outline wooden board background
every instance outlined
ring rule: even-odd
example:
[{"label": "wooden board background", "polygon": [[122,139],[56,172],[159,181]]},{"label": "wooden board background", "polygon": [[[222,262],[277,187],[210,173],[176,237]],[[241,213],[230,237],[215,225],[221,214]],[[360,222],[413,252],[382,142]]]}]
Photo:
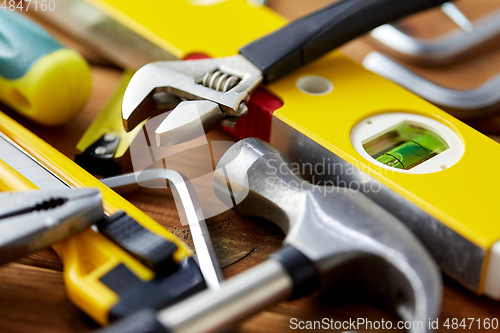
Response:
[{"label": "wooden board background", "polygon": [[[85,332],[97,328],[97,324],[72,304],[66,295],[62,275],[62,263],[52,249],[46,249],[0,268],[0,332]],[[81,114],[67,125],[56,128],[44,128],[24,119],[4,106],[0,108],[72,159],[77,152],[75,145],[114,89],[119,81],[121,70],[103,58],[44,22],[40,22],[64,44],[74,48],[84,55],[92,66],[93,88],[89,102]],[[211,233],[220,255],[226,258],[237,257],[249,253],[245,258],[223,269],[225,277],[230,277],[262,261],[280,246],[283,236],[279,229],[267,221],[243,219],[230,211],[207,220]],[[396,320],[389,313],[367,305],[341,303],[335,300],[322,300],[312,296],[294,301],[278,304],[243,322],[236,328],[242,332],[288,332],[290,319],[307,320],[365,318],[372,320]],[[459,89],[469,89],[476,86],[500,73],[500,48],[493,47],[474,57],[450,66],[436,68],[412,67],[417,72],[440,84]],[[449,318],[471,318],[480,319],[500,317],[500,303],[487,298],[474,295],[449,278],[444,277],[444,295],[440,323]],[[169,190],[142,189],[124,196],[134,204],[192,246],[188,229],[180,225],[174,202]],[[456,28],[440,11],[435,10],[405,20],[402,27],[418,37],[432,37]],[[330,0],[269,0],[269,6],[289,19],[300,17],[330,2]],[[461,0],[456,2],[473,20],[500,7],[498,0]],[[343,52],[358,62],[374,47],[365,36],[343,47]],[[495,116],[479,121],[474,121],[473,125],[489,134],[498,134],[500,130],[500,118]],[[221,133],[213,133],[212,139],[229,138]],[[130,162],[124,158],[125,171],[130,170]],[[459,328],[453,331],[478,331]],[[439,332],[449,331],[441,326]]]}]

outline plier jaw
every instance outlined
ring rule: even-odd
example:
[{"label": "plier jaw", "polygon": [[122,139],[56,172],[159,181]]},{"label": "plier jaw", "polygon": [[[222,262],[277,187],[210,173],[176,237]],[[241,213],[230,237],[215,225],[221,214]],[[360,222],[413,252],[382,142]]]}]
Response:
[{"label": "plier jaw", "polygon": [[39,191],[0,193],[0,265],[16,259],[29,253],[42,249],[79,232],[102,219],[104,215],[100,192],[96,189],[69,189],[65,190]]},{"label": "plier jaw", "polygon": [[[157,146],[166,146],[184,142],[212,130],[221,124],[233,127],[237,119],[247,113],[247,108],[245,104],[251,93],[263,80],[262,71],[241,55],[231,57],[185,61],[155,62],[142,67],[132,78],[124,95],[122,110],[122,118],[125,129],[129,131],[151,116],[167,110],[173,109],[156,131]],[[196,135],[191,132],[195,128],[200,128],[204,131]]]}]

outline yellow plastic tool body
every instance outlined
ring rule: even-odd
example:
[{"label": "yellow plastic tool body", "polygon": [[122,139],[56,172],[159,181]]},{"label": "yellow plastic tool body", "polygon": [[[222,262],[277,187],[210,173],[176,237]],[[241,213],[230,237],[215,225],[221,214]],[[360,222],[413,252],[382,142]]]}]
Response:
[{"label": "yellow plastic tool body", "polygon": [[121,108],[123,96],[127,86],[134,72],[130,71],[125,71],[122,76],[120,83],[99,114],[93,121],[91,125],[86,131],[78,143],[77,148],[82,152],[104,135],[107,134],[112,134],[120,138],[120,140],[114,156],[116,158],[123,156],[128,149],[130,144],[142,128],[142,124],[138,126],[128,133],[124,130],[121,118]]},{"label": "yellow plastic tool body", "polygon": [[[368,173],[408,199],[416,203],[430,214],[482,247],[487,248],[500,239],[500,216],[495,217],[492,210],[499,196],[495,193],[500,183],[495,166],[500,164],[500,145],[452,116],[397,85],[366,70],[340,54],[336,53],[288,76],[287,79],[271,84],[268,88],[284,100],[284,106],[274,113],[275,117],[308,136],[358,168]],[[383,169],[360,156],[351,143],[350,132],[357,123],[370,116],[388,112],[406,112],[424,115],[445,124],[459,135],[465,145],[465,152],[459,162],[448,169],[437,172],[421,174],[411,174],[391,171]],[[335,87],[333,92],[324,96],[315,96],[303,93],[296,87],[296,81],[305,75],[320,75],[332,81]],[[472,175],[479,172],[483,182]],[[312,112],[303,112],[307,108]]]},{"label": "yellow plastic tool body", "polygon": [[237,54],[239,48],[248,43],[281,27],[286,24],[286,20],[275,13],[267,7],[244,0],[236,0],[214,1],[210,5],[209,1],[185,0],[177,0],[165,1],[157,0],[144,2],[139,6],[136,1],[126,0],[86,0],[90,3],[100,8],[109,16],[127,27],[131,30],[161,47],[177,58],[181,59],[190,54],[199,53],[207,54],[211,57],[223,57]]},{"label": "yellow plastic tool body", "polygon": [[86,61],[78,52],[63,47],[46,31],[24,15],[13,11],[1,10],[0,15],[0,101],[8,105],[23,115],[40,124],[50,126],[54,126],[63,124],[78,114],[83,108],[90,94],[91,86],[91,77],[90,68]]},{"label": "yellow plastic tool body", "polygon": [[17,191],[22,191],[33,190],[37,189],[37,187],[7,163],[0,159],[0,192]]},{"label": "yellow plastic tool body", "polygon": [[[364,69],[338,52],[333,53],[268,86],[269,90],[284,102],[283,107],[274,113],[271,143],[280,148],[286,146],[286,139],[278,135],[277,125],[285,124],[340,158],[363,171],[462,238],[480,252],[479,267],[475,283],[462,282],[478,293],[482,293],[487,275],[494,276],[492,267],[497,264],[489,262],[490,252],[493,245],[500,240],[500,218],[495,209],[498,202],[497,190],[500,186],[496,165],[500,165],[500,145],[420,98],[400,87]],[[239,48],[258,37],[276,29],[285,24],[285,20],[264,7],[251,7],[243,0],[229,0],[203,6],[187,0],[167,1],[150,1],[139,6],[133,1],[111,0],[87,0],[105,11],[110,16],[180,58],[192,53],[203,53],[213,57],[231,56],[237,53]],[[421,174],[400,173],[382,169],[356,151],[350,139],[351,132],[357,123],[370,116],[388,112],[405,112],[423,115],[442,123],[455,132],[465,146],[465,152],[460,160],[448,169],[433,173]],[[319,75],[332,81],[334,88],[330,94],[314,95],[304,93],[296,87],[298,79],[307,75]],[[494,281],[491,290],[489,296],[500,298],[500,284]],[[470,272],[459,272],[455,277],[461,280],[460,274],[466,275]],[[469,254],[464,251],[463,255],[466,259]]]},{"label": "yellow plastic tool body", "polygon": [[[108,310],[119,301],[119,296],[99,280],[103,276],[118,265],[123,264],[132,272],[143,281],[150,281],[156,274],[107,238],[90,229],[79,234],[52,246],[63,260],[64,268],[64,277],[70,299],[96,321],[103,325],[108,324]],[[82,169],[68,158],[4,114],[0,112],[0,132],[13,141],[41,164],[71,187],[91,187],[100,189],[103,199],[103,203],[106,213],[111,214],[120,210],[124,211],[144,227],[176,244],[178,248],[174,255],[174,261],[179,262],[191,255],[189,248],[180,240],[150,218],[144,213]],[[7,191],[17,191],[37,188],[5,162],[0,159],[0,190]]]},{"label": "yellow plastic tool body", "polygon": [[82,110],[90,94],[91,88],[91,77],[90,68],[85,59],[76,51],[69,49],[61,49],[42,57],[31,69],[27,74],[20,78],[12,80],[7,79],[0,76],[0,100],[28,118],[42,125],[51,126],[61,125],[73,118]]}]

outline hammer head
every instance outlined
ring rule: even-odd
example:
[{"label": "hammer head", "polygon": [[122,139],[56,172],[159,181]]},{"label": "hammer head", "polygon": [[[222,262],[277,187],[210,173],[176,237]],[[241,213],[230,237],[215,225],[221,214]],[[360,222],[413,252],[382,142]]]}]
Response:
[{"label": "hammer head", "polygon": [[440,275],[437,266],[422,245],[400,221],[362,194],[350,189],[331,186],[315,186],[300,178],[289,160],[279,151],[263,141],[251,138],[242,140],[231,147],[219,162],[214,177],[214,188],[219,199],[242,214],[266,218],[280,226],[286,235],[284,243],[292,246],[309,258],[317,269],[320,280],[319,290],[324,293],[339,295],[349,289],[349,298],[355,293],[371,300],[375,298],[381,303],[395,312],[404,320],[422,322],[421,326],[413,328],[410,332],[428,332],[428,322],[437,317],[440,308],[442,288]]}]

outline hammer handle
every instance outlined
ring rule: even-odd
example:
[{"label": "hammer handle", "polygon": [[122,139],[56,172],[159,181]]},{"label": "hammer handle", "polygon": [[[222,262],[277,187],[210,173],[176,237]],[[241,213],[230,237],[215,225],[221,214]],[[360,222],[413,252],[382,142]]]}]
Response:
[{"label": "hammer handle", "polygon": [[181,302],[156,313],[152,311],[141,311],[100,330],[95,333],[163,333],[172,332],[179,333],[202,332],[215,332],[225,328],[258,312],[268,306],[288,299],[292,292],[293,286],[293,281],[286,270],[279,261],[270,259],[228,280],[222,282],[220,290],[207,289]]}]

